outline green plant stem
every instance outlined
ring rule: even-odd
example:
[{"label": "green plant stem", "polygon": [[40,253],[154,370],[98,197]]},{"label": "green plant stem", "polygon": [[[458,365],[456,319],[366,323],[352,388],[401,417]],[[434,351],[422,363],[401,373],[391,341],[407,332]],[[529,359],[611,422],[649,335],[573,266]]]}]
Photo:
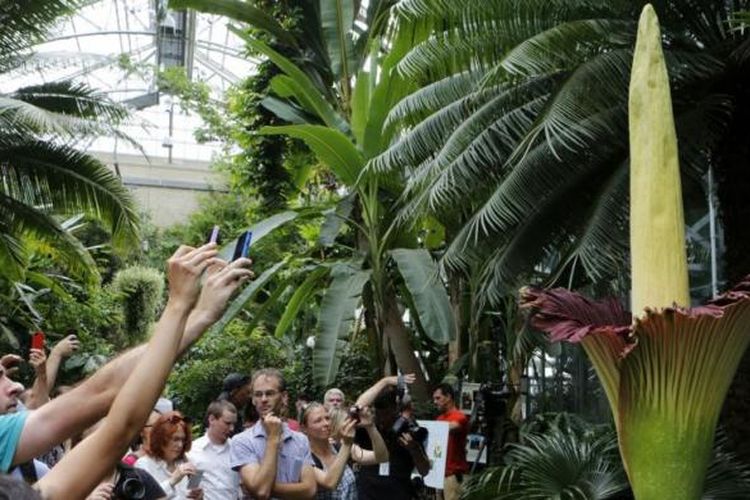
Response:
[{"label": "green plant stem", "polygon": [[702,497],[706,469],[710,460],[713,443],[715,422],[679,429],[679,423],[660,410],[648,413],[638,412],[634,418],[622,424],[624,432],[620,432],[620,448],[625,466],[636,500],[662,500],[666,499],[697,500]]}]

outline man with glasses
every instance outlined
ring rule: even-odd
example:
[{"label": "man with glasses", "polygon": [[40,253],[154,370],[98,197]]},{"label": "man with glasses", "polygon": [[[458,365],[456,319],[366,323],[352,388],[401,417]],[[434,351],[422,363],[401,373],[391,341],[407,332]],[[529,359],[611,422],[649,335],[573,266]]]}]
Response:
[{"label": "man with glasses", "polygon": [[281,372],[275,369],[261,369],[254,373],[251,380],[252,392],[252,402],[260,417],[259,421],[252,427],[233,437],[231,444],[231,467],[240,473],[241,483],[252,498],[308,499],[314,497],[316,488],[312,457],[308,440],[304,434],[293,431],[282,420],[280,414],[287,396],[285,382]]}]

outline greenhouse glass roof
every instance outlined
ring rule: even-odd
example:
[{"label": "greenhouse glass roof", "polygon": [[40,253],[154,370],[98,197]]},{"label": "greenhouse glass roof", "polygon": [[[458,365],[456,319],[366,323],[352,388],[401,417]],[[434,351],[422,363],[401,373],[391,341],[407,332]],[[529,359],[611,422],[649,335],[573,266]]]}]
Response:
[{"label": "greenhouse glass roof", "polygon": [[[193,130],[202,124],[198,117],[184,114],[170,97],[158,94],[155,71],[157,67],[184,66],[190,78],[208,83],[214,99],[222,99],[226,88],[252,72],[256,62],[244,55],[242,40],[227,29],[227,20],[219,16],[190,12],[174,12],[166,9],[166,0],[100,0],[91,2],[74,15],[62,19],[46,42],[35,47],[33,56],[22,69],[0,76],[0,91],[11,91],[22,86],[67,79],[81,81],[138,110],[135,114],[135,121],[149,125],[126,127],[124,131],[139,142],[150,157],[167,157],[171,151],[175,158],[209,160],[219,145],[198,145],[192,136]],[[136,149],[120,141],[117,145],[114,139],[102,138],[88,146],[91,151],[137,153]]]}]

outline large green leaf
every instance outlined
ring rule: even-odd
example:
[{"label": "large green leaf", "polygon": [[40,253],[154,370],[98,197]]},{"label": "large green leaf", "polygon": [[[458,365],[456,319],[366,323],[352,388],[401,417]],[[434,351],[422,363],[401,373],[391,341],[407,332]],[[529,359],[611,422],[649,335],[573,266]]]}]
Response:
[{"label": "large green leaf", "polygon": [[[252,38],[248,35],[235,27],[230,26],[230,30],[243,38],[250,47],[266,56],[288,76],[293,80],[296,86],[294,87],[295,95],[302,105],[310,106],[316,115],[320,117],[326,125],[337,129],[345,134],[349,134],[349,125],[343,117],[337,113],[333,107],[324,97],[320,90],[313,82],[307,74],[292,61],[276,51],[263,42]],[[287,90],[292,89],[287,84]]]},{"label": "large green leaf", "polygon": [[297,124],[313,123],[316,121],[302,109],[288,102],[270,96],[263,99],[260,104],[267,109],[283,120],[290,123]]},{"label": "large green leaf", "polygon": [[313,356],[313,375],[315,383],[321,386],[330,385],[334,379],[339,366],[341,351],[354,319],[354,313],[360,301],[363,286],[370,280],[370,270],[363,271],[350,265],[340,264],[331,269],[333,280],[326,292],[321,304],[319,322],[320,331],[317,336]]},{"label": "large green leaf", "polygon": [[285,135],[302,140],[313,150],[320,160],[326,164],[337,176],[342,182],[348,185],[352,185],[356,183],[359,174],[364,164],[364,159],[348,137],[336,129],[318,125],[289,125],[291,126],[262,127],[259,133],[266,135]]},{"label": "large green leaf", "polygon": [[355,202],[356,194],[353,192],[338,202],[335,208],[330,209],[330,211],[324,212],[326,216],[321,228],[318,241],[322,246],[329,247],[333,245],[345,220],[349,218]]},{"label": "large green leaf", "polygon": [[240,312],[245,306],[262,288],[286,263],[286,260],[275,264],[266,270],[258,277],[247,285],[242,291],[231,303],[223,315],[211,329],[216,333],[221,332]]},{"label": "large green leaf", "polygon": [[352,41],[352,28],[355,16],[355,3],[351,0],[320,0],[320,6],[321,26],[328,51],[332,72],[337,79],[348,82],[352,73],[356,68],[351,67],[353,61],[354,47]]},{"label": "large green leaf", "polygon": [[[316,107],[317,103],[309,98],[307,93],[300,83],[285,74],[281,74],[274,77],[271,81],[270,85],[273,92],[280,97],[285,98],[293,97],[304,110],[312,114],[313,119],[308,119],[303,123],[309,123],[320,122],[319,114]],[[287,119],[286,117],[276,114],[282,118]],[[289,100],[289,104],[294,101]]]},{"label": "large green leaf", "polygon": [[362,149],[369,111],[371,83],[371,74],[362,70],[358,73],[352,97],[351,110],[351,122],[352,132],[359,147]]},{"label": "large green leaf", "polygon": [[390,253],[397,264],[400,272],[403,277],[416,309],[417,316],[425,334],[432,340],[440,344],[444,344],[455,338],[455,325],[450,302],[444,286],[439,279],[439,272],[435,262],[427,251],[423,249],[393,249]]},{"label": "large green leaf", "polygon": [[296,40],[290,33],[269,14],[247,2],[236,0],[169,0],[169,7],[176,10],[190,8],[201,12],[222,15],[234,20],[246,23],[254,27],[265,31],[276,37],[279,42],[291,46],[297,46]]},{"label": "large green leaf", "polygon": [[57,220],[49,214],[0,192],[0,213],[4,214],[0,222],[0,275],[13,280],[22,280],[27,270],[30,249],[29,238],[36,240],[34,244],[57,262],[63,264],[68,271],[86,280],[90,285],[96,283],[99,278],[95,262],[80,241],[62,227]]},{"label": "large green leaf", "polygon": [[317,291],[316,284],[328,273],[329,268],[321,266],[312,271],[303,282],[295,291],[288,303],[282,316],[276,326],[275,333],[275,337],[281,337],[288,329],[297,315],[302,306],[306,304],[310,296]]},{"label": "large green leaf", "polygon": [[369,92],[371,96],[369,106],[367,122],[364,131],[361,148],[365,157],[369,159],[381,153],[389,143],[390,137],[383,131],[383,125],[388,113],[396,103],[417,88],[414,81],[405,79],[396,72],[394,66],[413,44],[427,36],[428,32],[428,25],[420,22],[410,26],[406,23],[399,28],[393,40],[391,48],[387,56],[378,61],[380,68],[379,80],[374,89]]},{"label": "large green leaf", "polygon": [[[285,211],[273,215],[254,224],[247,229],[252,232],[251,247],[266,235],[277,228],[296,218],[299,214],[293,211]],[[220,257],[226,260],[231,258],[238,239],[235,238],[224,245],[220,252]]]}]

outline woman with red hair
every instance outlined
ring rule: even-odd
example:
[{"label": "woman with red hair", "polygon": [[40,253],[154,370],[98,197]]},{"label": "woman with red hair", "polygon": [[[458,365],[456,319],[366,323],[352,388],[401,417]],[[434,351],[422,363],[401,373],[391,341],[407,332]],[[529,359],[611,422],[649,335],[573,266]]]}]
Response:
[{"label": "woman with red hair", "polygon": [[202,492],[199,488],[188,490],[188,476],[196,474],[196,467],[184,457],[191,447],[191,429],[180,412],[172,411],[161,415],[156,421],[151,429],[146,455],[136,461],[135,466],[147,471],[157,480],[169,499],[199,499],[203,497]]}]

